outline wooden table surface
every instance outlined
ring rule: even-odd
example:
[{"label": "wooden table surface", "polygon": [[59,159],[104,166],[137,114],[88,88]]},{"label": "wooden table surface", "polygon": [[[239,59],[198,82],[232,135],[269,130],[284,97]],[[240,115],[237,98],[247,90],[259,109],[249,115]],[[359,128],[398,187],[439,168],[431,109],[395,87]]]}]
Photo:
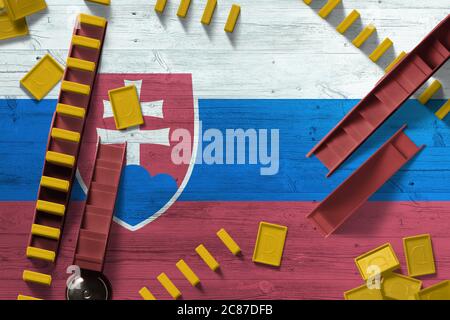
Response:
[{"label": "wooden table surface", "polygon": [[[160,299],[171,298],[155,279],[159,273],[166,272],[181,290],[184,299],[341,299],[344,291],[363,284],[352,258],[387,242],[392,242],[406,274],[402,237],[425,233],[431,233],[437,266],[437,274],[423,278],[425,286],[450,278],[450,205],[449,122],[437,120],[431,111],[450,96],[450,76],[448,63],[434,76],[444,85],[429,110],[413,100],[354,157],[328,181],[324,176],[325,170],[316,159],[305,159],[305,154],[345,113],[359,99],[365,96],[384,73],[384,67],[401,51],[409,51],[440,21],[449,14],[450,0],[406,1],[344,0],[325,22],[316,14],[326,1],[316,0],[309,7],[299,0],[220,0],[211,25],[206,27],[199,23],[206,0],[193,0],[187,18],[183,20],[176,16],[178,2],[170,0],[163,15],[159,16],[153,10],[155,0],[113,0],[109,8],[77,0],[47,0],[48,10],[27,18],[31,36],[0,42],[0,167],[0,299],[15,299],[19,293],[50,299],[63,299],[66,277],[65,269],[71,263],[81,216],[82,198],[76,195],[69,209],[59,258],[55,266],[27,260],[24,253],[29,232],[49,123],[59,90],[59,85],[39,104],[28,102],[30,98],[18,82],[40,57],[48,52],[64,66],[76,14],[86,12],[106,17],[109,23],[100,69],[102,74],[192,74],[193,97],[205,127],[237,126],[281,128],[280,174],[270,177],[252,176],[253,172],[202,166],[196,166],[184,193],[162,216],[137,231],[130,231],[115,223],[112,228],[106,259],[105,272],[113,285],[114,299],[139,299],[138,290],[145,285]],[[427,147],[332,237],[324,239],[305,218],[310,211],[384,141],[406,121],[411,135],[418,144],[425,143]],[[286,225],[289,229],[281,267],[275,268],[254,264],[251,258],[260,220]],[[53,273],[52,288],[26,284],[20,279],[24,268]],[[221,272],[212,273],[195,254],[194,249],[200,242],[206,245],[221,264]],[[192,288],[174,266],[180,258],[185,259],[201,277],[201,288]],[[228,252],[214,233],[225,227],[243,249],[243,256],[238,259]],[[360,50],[351,45],[351,39],[370,21],[377,27],[377,32]],[[241,4],[241,14],[234,34],[226,34],[223,29],[231,3]],[[376,65],[366,57],[386,37],[393,39],[394,47]],[[343,37],[333,29],[353,9],[358,9],[362,17]]]}]

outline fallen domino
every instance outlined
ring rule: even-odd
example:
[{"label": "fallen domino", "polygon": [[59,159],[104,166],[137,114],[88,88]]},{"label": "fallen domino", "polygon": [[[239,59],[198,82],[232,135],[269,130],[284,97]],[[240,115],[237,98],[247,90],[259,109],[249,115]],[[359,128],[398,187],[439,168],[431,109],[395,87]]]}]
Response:
[{"label": "fallen domino", "polygon": [[68,57],[67,60],[66,64],[67,68],[90,72],[94,72],[96,67],[94,62],[72,57]]},{"label": "fallen domino", "polygon": [[55,240],[59,240],[60,236],[60,232],[61,233],[59,228],[52,227],[38,224],[33,224],[32,226],[31,233],[32,235]]},{"label": "fallen domino", "polygon": [[224,244],[229,250],[232,254],[237,255],[241,252],[241,249],[240,248],[230,235],[228,234],[226,230],[222,228],[217,233],[217,235]]},{"label": "fallen domino", "polygon": [[[36,210],[62,217],[66,211],[66,206],[62,204],[43,200],[38,200],[36,203]],[[56,161],[56,158],[54,159],[47,156],[46,159],[49,162],[55,163],[61,161],[66,160],[65,158],[60,160]],[[56,153],[50,153],[52,154],[63,155],[60,153],[54,152]]]},{"label": "fallen domino", "polygon": [[356,10],[352,10],[347,16],[336,28],[336,29],[339,33],[344,34],[351,26],[360,16],[360,13]]},{"label": "fallen domino", "polygon": [[50,286],[52,281],[52,277],[49,275],[37,272],[29,271],[30,270],[25,270],[23,271],[23,275],[22,277],[24,281],[29,282]]},{"label": "fallen domino", "polygon": [[201,19],[201,23],[207,25],[209,25],[212,19],[215,9],[217,5],[217,0],[208,0],[206,5]]},{"label": "fallen domino", "polygon": [[393,43],[389,38],[385,38],[374,50],[369,56],[369,57],[373,62],[377,62],[386,52],[391,46],[392,48]]},{"label": "fallen domino", "polygon": [[180,272],[181,272],[191,285],[195,287],[196,286],[200,283],[200,279],[184,260],[180,259],[176,264],[176,266]]},{"label": "fallen domino", "polygon": [[139,290],[139,293],[144,300],[156,300],[155,296],[145,287],[144,287]]},{"label": "fallen domino", "polygon": [[157,1],[154,8],[155,11],[161,14],[162,12],[163,14],[167,1],[168,0],[157,0]]},{"label": "fallen domino", "polygon": [[418,99],[421,104],[425,105],[431,98],[442,86],[442,85],[438,80],[434,80],[424,91],[419,97]]},{"label": "fallen domino", "polygon": [[[65,210],[65,206],[61,204],[43,200],[38,200],[36,204],[36,210],[40,211],[58,216],[64,216]],[[47,161],[52,162],[50,158],[48,157],[47,156]]]},{"label": "fallen domino", "polygon": [[58,103],[56,107],[56,113],[60,115],[69,117],[73,118],[84,119],[86,112],[87,111],[83,108],[77,107],[69,105],[68,104]]},{"label": "fallen domino", "polygon": [[[54,190],[63,192],[67,192],[69,191],[70,183],[68,180],[47,176],[42,176],[40,186],[43,187]],[[70,136],[72,132],[72,131],[65,130],[60,132],[60,131],[54,129],[59,129],[57,128],[53,128],[51,132],[51,135],[54,139],[58,139],[67,140],[70,138],[64,136],[65,132],[67,131]]]},{"label": "fallen domino", "polygon": [[328,2],[322,7],[318,13],[319,16],[324,19],[328,17],[328,16],[341,2],[341,0],[328,0]]},{"label": "fallen domino", "polygon": [[435,113],[436,117],[437,117],[441,120],[443,120],[447,115],[450,111],[450,98],[443,106],[439,108],[439,110]]},{"label": "fallen domino", "polygon": [[402,51],[385,69],[385,71],[386,73],[392,70],[398,63],[404,59],[407,54],[405,53],[407,52]]},{"label": "fallen domino", "polygon": [[42,300],[44,299],[37,298],[30,296],[23,295],[19,294],[17,297],[17,300]]},{"label": "fallen domino", "polygon": [[181,298],[181,293],[179,290],[169,278],[165,273],[161,273],[157,278],[157,279],[166,290],[172,297],[174,299],[178,299],[180,296]]},{"label": "fallen domino", "polygon": [[191,0],[181,0],[177,13],[177,17],[178,16],[182,18],[185,18],[189,9],[190,4]]},{"label": "fallen domino", "polygon": [[100,40],[89,37],[77,35],[73,35],[72,38],[72,45],[77,46],[79,46],[95,50],[99,50],[101,45],[101,44]]},{"label": "fallen domino", "polygon": [[234,31],[237,20],[240,14],[240,6],[235,4],[233,4],[230,10],[228,18],[224,29],[226,32],[231,33]]},{"label": "fallen domino", "polygon": [[112,0],[87,0],[87,1],[98,4],[105,5],[110,5],[111,1]]},{"label": "fallen domino", "polygon": [[218,262],[217,261],[206,248],[203,244],[202,244],[197,247],[196,248],[195,250],[197,253],[208,266],[212,271],[216,271],[220,266]]},{"label": "fallen domino", "polygon": [[369,24],[356,36],[352,42],[353,45],[358,48],[361,47],[362,44],[367,41],[368,38],[376,31],[376,27],[374,25],[370,24]]},{"label": "fallen domino", "polygon": [[34,247],[28,246],[26,252],[26,256],[29,258],[42,260],[46,261],[53,262],[55,261],[56,253],[53,251]]}]

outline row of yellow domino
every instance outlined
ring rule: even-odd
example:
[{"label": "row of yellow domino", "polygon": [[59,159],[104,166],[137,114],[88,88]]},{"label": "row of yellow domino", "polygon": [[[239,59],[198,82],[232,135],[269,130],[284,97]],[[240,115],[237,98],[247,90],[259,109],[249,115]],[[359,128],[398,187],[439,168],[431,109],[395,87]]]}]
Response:
[{"label": "row of yellow domino", "polygon": [[[434,80],[423,92],[417,100],[424,105],[441,89],[442,85],[438,80]],[[342,21],[335,29],[341,34],[344,34],[360,16],[360,13],[356,10],[352,10]],[[352,43],[357,48],[361,47],[376,30],[376,26],[369,24],[353,39]],[[392,40],[386,37],[368,57],[374,62],[377,62],[393,44]],[[329,0],[320,10],[318,13],[321,18],[326,19],[341,1],[342,0]],[[450,99],[434,114],[441,120],[450,112]],[[406,56],[406,52],[402,51],[385,69],[386,74],[388,72]],[[307,5],[311,4],[313,0],[303,0]]]},{"label": "row of yellow domino", "polygon": [[[196,252],[208,267],[214,272],[218,270],[220,266],[218,262],[202,243],[194,249]],[[183,259],[181,259],[175,265],[192,286],[196,286],[200,283],[200,279],[197,275]],[[240,255],[241,250],[237,243],[233,239],[224,228],[221,229],[216,233],[219,238],[230,251],[233,255]],[[170,295],[174,299],[178,299],[182,295],[180,291],[165,273],[162,273],[156,277],[160,283]],[[140,289],[139,293],[144,300],[156,300],[155,296],[150,292],[148,288],[144,287]]]},{"label": "row of yellow domino", "polygon": [[[241,9],[239,5],[233,4],[230,10],[227,21],[224,28],[224,31],[231,33],[233,32],[239,16],[240,14],[240,9]],[[205,25],[209,25],[210,24],[217,5],[217,0],[208,0],[206,5],[201,19],[201,23]],[[177,13],[177,17],[185,18],[189,9],[190,4],[192,0],[181,0]],[[161,14],[163,13],[167,2],[167,0],[157,0],[155,7],[155,11]]]},{"label": "row of yellow domino", "polygon": [[[252,261],[256,263],[260,263],[276,267],[280,267],[287,231],[287,227],[262,221],[259,225]],[[215,272],[220,266],[218,262],[206,248],[202,243],[194,250],[211,270]],[[184,260],[179,260],[175,265],[193,287],[197,286],[200,282],[200,279]],[[236,256],[241,253],[241,249],[224,228],[223,228],[216,233],[219,238],[232,254]],[[181,295],[180,291],[169,278],[165,273],[162,273],[156,278],[166,290],[174,299],[178,299]],[[144,286],[139,292],[143,299],[148,300],[155,300],[154,295]]]}]

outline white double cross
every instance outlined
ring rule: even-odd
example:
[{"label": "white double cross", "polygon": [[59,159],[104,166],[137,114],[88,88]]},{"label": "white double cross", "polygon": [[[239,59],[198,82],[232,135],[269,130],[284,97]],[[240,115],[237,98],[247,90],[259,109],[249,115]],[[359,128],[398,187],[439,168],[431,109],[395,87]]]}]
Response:
[{"label": "white double cross", "polygon": [[[100,136],[102,143],[109,144],[117,144],[127,142],[127,154],[126,161],[127,165],[135,164],[140,165],[140,144],[154,144],[166,146],[170,146],[169,136],[170,128],[166,128],[155,130],[140,130],[139,125],[122,130],[110,130],[101,128],[97,128],[97,134]],[[163,100],[147,102],[141,102],[142,115],[145,116],[163,119],[164,118],[163,111]],[[112,118],[113,114],[110,101],[105,100],[103,101],[104,109],[103,119]],[[124,80],[125,85],[135,85],[138,92],[139,100],[140,100],[142,84],[142,80],[134,81]]]}]

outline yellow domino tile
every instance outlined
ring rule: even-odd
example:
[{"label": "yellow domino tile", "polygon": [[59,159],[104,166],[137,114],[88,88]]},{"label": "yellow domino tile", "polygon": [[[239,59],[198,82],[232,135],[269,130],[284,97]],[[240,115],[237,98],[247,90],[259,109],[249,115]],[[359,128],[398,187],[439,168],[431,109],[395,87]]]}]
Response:
[{"label": "yellow domino tile", "polygon": [[345,300],[384,300],[382,293],[380,289],[372,289],[368,288],[366,284],[348,291],[344,292],[344,296]]},{"label": "yellow domino tile", "polygon": [[9,17],[14,21],[20,19],[38,12],[47,8],[45,0],[4,0],[5,6],[7,10]]},{"label": "yellow domino tile", "polygon": [[352,10],[347,16],[336,28],[336,29],[339,33],[344,34],[359,17],[360,17],[360,13],[356,10]]},{"label": "yellow domino tile", "polygon": [[218,262],[217,261],[206,248],[203,244],[202,244],[197,247],[196,248],[195,250],[197,253],[208,266],[212,271],[216,271],[220,266]]},{"label": "yellow domino tile", "polygon": [[134,126],[140,125],[144,123],[140,104],[139,99],[135,85],[131,85],[109,91],[108,93],[112,108],[115,122],[117,129],[123,129]]},{"label": "yellow domino tile", "polygon": [[217,5],[217,0],[208,0],[206,5],[201,19],[201,23],[207,25],[209,25],[210,24],[215,10]]},{"label": "yellow domino tile", "polygon": [[63,140],[78,143],[80,140],[80,133],[73,131],[57,128],[52,128],[51,133],[51,137],[55,139]]},{"label": "yellow domino tile", "polygon": [[104,5],[110,5],[111,1],[112,0],[86,0],[90,2],[99,4]]},{"label": "yellow domino tile", "polygon": [[416,296],[418,300],[450,300],[450,280],[445,280],[430,287],[426,288],[421,291],[418,292]]},{"label": "yellow domino tile", "polygon": [[240,11],[241,9],[239,5],[233,4],[230,10],[225,26],[224,30],[229,33],[231,33],[234,31],[236,23],[240,14]]},{"label": "yellow domino tile", "polygon": [[35,99],[40,100],[48,94],[51,90],[61,79],[63,75],[64,71],[63,67],[58,63],[47,53],[20,81],[21,85],[31,93]]},{"label": "yellow domino tile", "polygon": [[322,7],[318,13],[319,16],[324,19],[333,11],[336,7],[337,6],[340,4],[341,0],[328,0],[328,2]]},{"label": "yellow domino tile", "polygon": [[56,215],[61,216],[65,215],[65,206],[61,204],[56,203],[42,200],[37,200],[36,207],[37,210]]},{"label": "yellow domino tile", "polygon": [[37,298],[30,296],[23,295],[19,294],[17,298],[17,300],[42,300],[44,299]]},{"label": "yellow domino tile", "polygon": [[78,46],[86,47],[87,48],[94,49],[98,50],[100,48],[101,44],[99,40],[97,39],[87,37],[83,36],[76,35],[72,36],[72,44]]},{"label": "yellow domino tile", "polygon": [[28,246],[26,252],[26,256],[29,258],[39,259],[48,261],[53,262],[54,262],[56,256],[55,252],[39,248]]},{"label": "yellow domino tile", "polygon": [[40,185],[43,187],[64,192],[68,192],[70,184],[69,181],[52,177],[46,176],[42,176]]},{"label": "yellow domino tile", "polygon": [[90,61],[80,59],[69,57],[67,60],[67,67],[71,69],[76,69],[90,72],[94,72],[95,70],[95,63]]},{"label": "yellow domino tile", "polygon": [[86,113],[84,108],[77,107],[65,104],[58,103],[56,107],[56,112],[59,114],[76,118],[83,119]]},{"label": "yellow domino tile", "polygon": [[191,0],[181,0],[180,3],[177,13],[177,16],[184,18],[185,18],[189,9],[190,4]]},{"label": "yellow domino tile", "polygon": [[233,239],[227,232],[226,230],[222,228],[217,233],[217,235],[224,244],[230,251],[232,253],[235,255],[238,255],[241,251],[240,247],[237,244]]},{"label": "yellow domino tile", "polygon": [[402,51],[385,69],[385,71],[386,73],[393,69],[398,63],[404,59],[406,55],[407,55],[405,51]]},{"label": "yellow domino tile", "polygon": [[58,240],[60,237],[60,229],[52,227],[36,224],[32,224],[32,228],[31,231],[32,235],[34,235],[44,237],[51,239]]},{"label": "yellow domino tile", "polygon": [[79,15],[79,19],[80,23],[104,28],[106,25],[106,19],[102,17],[95,16],[82,13]]},{"label": "yellow domino tile", "polygon": [[144,287],[139,290],[139,293],[144,300],[156,300],[155,296],[145,287]]},{"label": "yellow domino tile", "polygon": [[391,47],[392,47],[393,43],[389,38],[385,38],[374,50],[369,56],[369,57],[373,62],[377,62],[386,51]]},{"label": "yellow domino tile", "polygon": [[24,270],[23,273],[23,280],[27,282],[31,282],[45,285],[50,286],[52,281],[52,277],[49,275],[37,272],[30,271],[28,270]]},{"label": "yellow domino tile", "polygon": [[403,238],[403,243],[407,266],[409,276],[414,277],[433,274],[436,272],[435,265],[434,256],[432,246],[431,238],[429,234],[424,234],[422,235],[418,235],[416,236]]},{"label": "yellow domino tile", "polygon": [[437,117],[441,120],[443,120],[447,115],[450,111],[450,99],[446,101],[443,106],[439,108],[439,110],[435,113],[436,117]]},{"label": "yellow domino tile", "polygon": [[159,13],[163,13],[164,10],[167,2],[167,0],[157,0],[155,5],[154,10]]},{"label": "yellow domino tile", "polygon": [[75,157],[70,155],[60,153],[52,151],[47,151],[45,160],[51,163],[67,167],[73,167],[75,162]]},{"label": "yellow domino tile", "polygon": [[416,295],[421,289],[422,285],[422,281],[409,277],[396,273],[391,273],[383,277],[382,286],[382,292],[384,297],[395,300],[416,300]]},{"label": "yellow domino tile", "polygon": [[84,95],[89,95],[90,93],[90,86],[74,82],[70,81],[62,81],[61,88],[62,91],[70,92],[79,94]]},{"label": "yellow domino tile", "polygon": [[425,105],[438,90],[442,87],[442,85],[439,80],[434,80],[424,91],[418,98],[419,102]]},{"label": "yellow domino tile", "polygon": [[387,243],[368,252],[355,258],[355,262],[361,275],[364,280],[367,280],[371,275],[370,273],[373,268],[379,269],[380,273],[383,274],[394,270],[399,268],[400,264],[398,259],[391,245]]},{"label": "yellow domino tile", "polygon": [[352,42],[353,45],[359,48],[363,43],[367,41],[368,38],[376,31],[376,27],[374,25],[370,24],[369,24],[356,36]]},{"label": "yellow domino tile", "polygon": [[165,273],[161,273],[157,278],[157,279],[166,290],[172,297],[174,299],[178,299],[180,296],[181,298],[181,293],[177,287],[174,284],[168,277]]},{"label": "yellow domino tile", "polygon": [[25,18],[15,21],[11,21],[8,15],[4,12],[0,14],[0,40],[4,40],[21,36],[29,35],[28,27]]},{"label": "yellow domino tile", "polygon": [[312,0],[303,0],[304,3],[308,5],[312,3]]},{"label": "yellow domino tile", "polygon": [[180,259],[176,264],[176,266],[181,273],[182,273],[192,286],[196,286],[200,283],[200,279],[184,260]]},{"label": "yellow domino tile", "polygon": [[269,265],[274,266],[280,267],[288,228],[284,226],[279,225],[265,222],[260,222],[255,246],[252,260],[255,262]]}]

